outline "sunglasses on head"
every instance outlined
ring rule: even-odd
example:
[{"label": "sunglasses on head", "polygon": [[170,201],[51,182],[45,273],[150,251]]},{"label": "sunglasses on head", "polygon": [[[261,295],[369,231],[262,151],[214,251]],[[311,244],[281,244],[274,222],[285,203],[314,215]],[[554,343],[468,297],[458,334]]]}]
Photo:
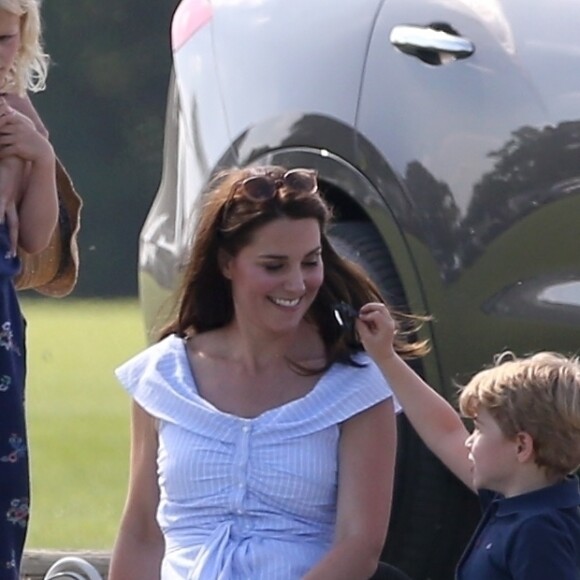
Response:
[{"label": "sunglasses on head", "polygon": [[249,198],[255,201],[265,201],[273,198],[280,188],[284,187],[294,191],[301,191],[309,194],[313,194],[318,190],[317,171],[306,169],[293,169],[288,171],[280,178],[276,178],[266,175],[258,175],[249,177],[243,180],[240,185],[240,191]]}]

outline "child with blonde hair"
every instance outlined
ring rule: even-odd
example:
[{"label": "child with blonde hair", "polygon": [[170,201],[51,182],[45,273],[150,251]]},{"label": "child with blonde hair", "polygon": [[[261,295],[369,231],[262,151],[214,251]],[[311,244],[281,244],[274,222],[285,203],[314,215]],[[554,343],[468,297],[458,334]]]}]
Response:
[{"label": "child with blonde hair", "polygon": [[470,434],[451,405],[407,366],[392,347],[397,326],[384,304],[368,303],[360,309],[357,330],[366,349],[382,371],[412,425],[425,443],[456,476],[480,496],[484,514],[458,565],[456,579],[461,580],[578,580],[580,576],[580,494],[578,480],[574,473],[580,466],[580,362],[577,358],[549,352],[542,352],[526,358],[516,358],[509,352],[497,358],[495,367],[477,373],[459,395],[460,413],[474,421],[474,431]]},{"label": "child with blonde hair", "polygon": [[[54,156],[48,140],[48,133],[27,96],[27,91],[37,92],[45,89],[49,58],[42,46],[39,0],[0,0],[0,23],[1,27],[0,58],[0,222],[7,221],[10,240],[10,251],[15,255],[17,245],[33,254],[46,246],[55,227],[58,214]],[[46,142],[48,154],[43,155],[41,161],[32,162],[36,152],[33,148],[44,145],[39,136]],[[40,212],[37,199],[40,195],[43,199]],[[38,235],[29,234],[39,225]],[[43,215],[42,223],[38,225],[39,215]],[[24,195],[29,189],[34,195]],[[28,213],[34,214],[28,219]]]}]

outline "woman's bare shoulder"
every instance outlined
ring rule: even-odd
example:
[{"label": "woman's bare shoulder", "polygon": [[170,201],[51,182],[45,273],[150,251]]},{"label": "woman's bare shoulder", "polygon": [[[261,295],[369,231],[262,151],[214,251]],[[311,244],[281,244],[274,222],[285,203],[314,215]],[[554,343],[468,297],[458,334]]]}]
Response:
[{"label": "woman's bare shoulder", "polygon": [[228,333],[222,328],[202,332],[192,336],[187,339],[187,350],[191,356],[197,356],[213,358],[225,358],[228,351]]}]

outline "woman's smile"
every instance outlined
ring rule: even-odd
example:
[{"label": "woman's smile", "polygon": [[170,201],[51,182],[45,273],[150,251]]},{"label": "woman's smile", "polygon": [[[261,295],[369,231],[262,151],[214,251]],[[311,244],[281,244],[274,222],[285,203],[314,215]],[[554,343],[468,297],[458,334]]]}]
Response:
[{"label": "woman's smile", "polygon": [[302,301],[302,297],[298,298],[290,299],[271,297],[268,297],[269,300],[276,305],[286,308],[293,308],[297,306]]}]

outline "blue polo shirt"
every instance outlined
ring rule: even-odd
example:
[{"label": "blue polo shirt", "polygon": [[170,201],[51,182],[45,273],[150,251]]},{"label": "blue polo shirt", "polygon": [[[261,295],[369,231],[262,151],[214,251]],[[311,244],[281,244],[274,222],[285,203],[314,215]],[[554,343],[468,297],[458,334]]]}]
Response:
[{"label": "blue polo shirt", "polygon": [[580,580],[580,491],[578,478],[571,476],[556,484],[528,493],[508,498],[483,490],[479,493],[485,510],[484,514],[458,565],[456,580]]}]

